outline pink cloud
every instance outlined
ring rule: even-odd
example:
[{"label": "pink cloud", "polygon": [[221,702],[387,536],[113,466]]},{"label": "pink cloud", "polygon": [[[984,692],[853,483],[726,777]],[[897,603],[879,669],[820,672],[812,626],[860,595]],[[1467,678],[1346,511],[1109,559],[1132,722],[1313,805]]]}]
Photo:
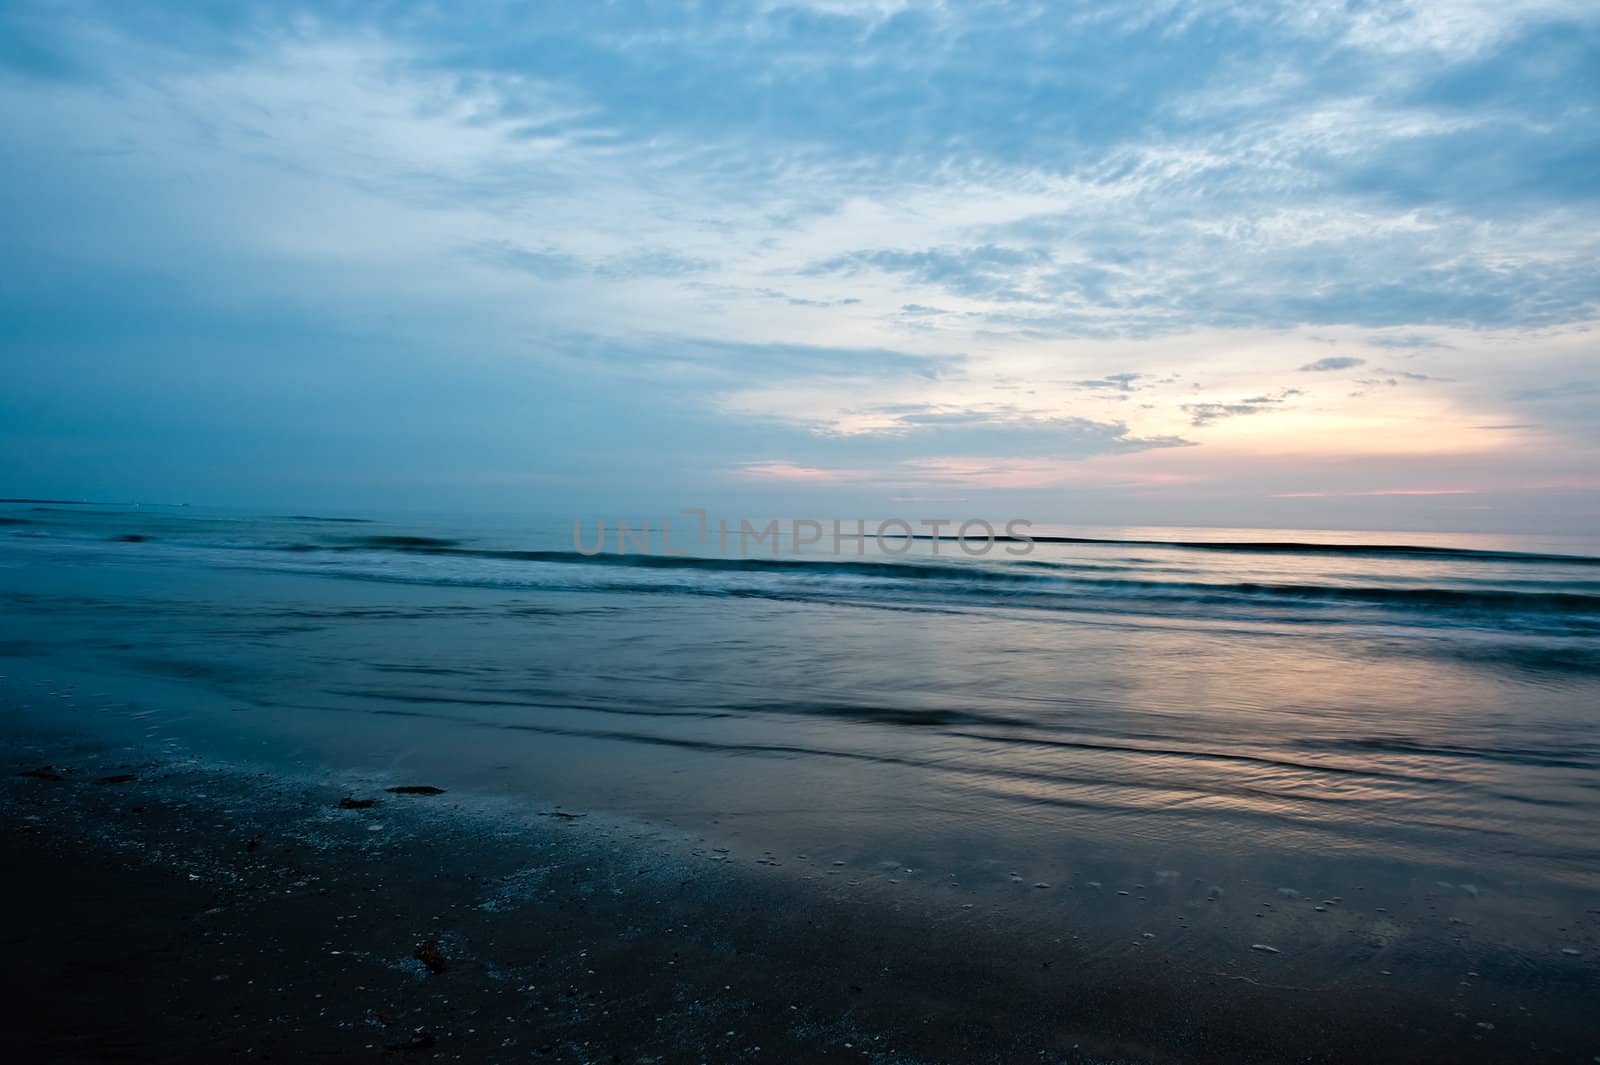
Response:
[{"label": "pink cloud", "polygon": [[1274,493],[1274,498],[1317,498],[1350,497],[1407,496],[1444,496],[1482,494],[1480,489],[1419,488],[1417,489],[1391,489],[1348,491],[1315,491]]},{"label": "pink cloud", "polygon": [[856,471],[835,470],[803,466],[784,461],[742,463],[739,471],[743,476],[757,480],[790,483],[832,483],[852,479]]}]

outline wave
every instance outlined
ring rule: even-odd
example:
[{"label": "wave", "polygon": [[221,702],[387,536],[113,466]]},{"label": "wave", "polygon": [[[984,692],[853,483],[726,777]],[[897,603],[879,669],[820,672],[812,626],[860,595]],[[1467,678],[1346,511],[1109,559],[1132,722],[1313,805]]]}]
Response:
[{"label": "wave", "polygon": [[[1555,563],[1600,566],[1600,556],[1390,544],[1337,544],[1291,541],[1217,541],[1095,538],[1065,536],[1035,535],[1025,539],[996,535],[996,542],[1020,543],[1029,541],[1050,544],[1098,545],[1165,548],[1244,553],[1328,555],[1355,557],[1390,557],[1431,560],[1465,560],[1509,562]],[[955,537],[913,536],[919,540],[956,541]]]},{"label": "wave", "polygon": [[1397,754],[1446,761],[1462,759],[1484,760],[1507,764],[1592,770],[1600,763],[1600,749],[1580,744],[1565,745],[1558,749],[1538,748],[1519,748],[1506,746],[1480,747],[1458,744],[1441,744],[1401,737],[1369,737],[1365,738],[1345,738],[1329,741],[1306,741],[1307,746],[1367,753]]},{"label": "wave", "polygon": [[[1156,548],[1255,554],[1292,554],[1357,557],[1388,557],[1419,560],[1448,560],[1521,563],[1556,563],[1566,565],[1600,566],[1600,556],[1399,544],[1339,544],[1292,541],[1229,541],[1126,539],[1036,535],[1024,538],[998,535],[993,538],[996,544],[1021,544],[1026,543]],[[460,541],[433,537],[384,535],[352,538],[343,545],[345,549],[387,549],[437,551],[471,550],[460,548]],[[923,542],[959,542],[958,537],[915,534],[908,538],[890,537]],[[604,554],[584,557],[653,557],[670,558],[674,556],[629,556]],[[545,551],[522,554],[564,554]]]},{"label": "wave", "polygon": [[[211,548],[281,560],[268,565],[337,578],[418,584],[823,600],[906,610],[996,605],[1079,612],[1246,612],[1253,621],[1405,621],[1432,616],[1475,627],[1600,631],[1600,582],[1557,578],[1538,571],[1463,567],[1437,578],[1421,570],[1391,579],[1376,575],[1276,580],[1272,574],[1229,580],[1230,574],[1156,562],[1103,559],[1094,563],[1049,559],[937,557],[774,557],[596,553],[548,549],[499,549],[439,536],[389,534],[333,537],[305,542],[199,542],[125,533],[115,539],[128,543],[163,540],[151,549]],[[1045,537],[1041,542],[1161,545],[1222,550],[1368,552],[1415,558],[1429,555],[1470,561],[1600,562],[1590,557],[1388,545],[1250,544]]]},{"label": "wave", "polygon": [[[994,545],[1032,544],[1117,547],[1260,555],[1284,555],[1600,567],[1600,555],[1439,546],[1422,544],[1338,543],[1303,541],[1173,540],[1145,538],[1105,538],[1040,534],[1023,537],[1003,535],[993,536]],[[445,537],[399,534],[374,534],[363,536],[331,537],[315,542],[198,543],[194,546],[241,547],[301,551],[397,551],[558,561],[570,557],[599,561],[628,559],[631,565],[671,565],[687,558],[700,562],[756,563],[771,567],[789,564],[810,565],[810,560],[769,559],[749,556],[715,558],[651,554],[629,555],[605,551],[590,556],[574,551],[548,550],[500,551],[463,546],[467,541]],[[326,524],[373,524],[372,518],[294,514],[266,520]],[[917,556],[898,556],[891,562],[875,563],[867,557],[864,545],[873,537],[845,537],[863,544],[856,561],[845,564],[899,566],[917,561]],[[885,538],[897,542],[960,543],[956,536],[916,534]],[[1007,560],[1020,565],[1062,565],[1018,556]],[[33,507],[34,513],[50,513],[50,507]],[[12,516],[7,523],[22,523],[29,520]],[[1107,559],[1087,565],[1103,565],[1117,560]]]},{"label": "wave", "polygon": [[[755,575],[808,578],[807,588],[818,593],[854,591],[865,578],[876,591],[922,587],[958,594],[967,591],[1011,597],[1083,597],[1212,604],[1266,602],[1302,605],[1339,604],[1408,610],[1493,615],[1559,614],[1600,618],[1600,595],[1567,590],[1516,590],[1504,588],[1409,587],[1255,581],[1152,580],[1141,577],[1096,576],[1080,573],[1064,574],[1016,564],[982,565],[906,559],[900,561],[732,557],[672,556],[652,554],[584,554],[576,551],[479,549],[459,546],[458,541],[416,536],[363,537],[338,546],[294,545],[283,550],[302,553],[376,551],[457,559],[542,564],[581,568],[593,571],[664,571],[695,575]],[[419,575],[423,580],[471,581],[470,573],[436,574]],[[544,584],[536,574],[528,573],[530,588]],[[751,588],[728,587],[731,592],[750,594]],[[676,586],[657,590],[703,590]]]}]

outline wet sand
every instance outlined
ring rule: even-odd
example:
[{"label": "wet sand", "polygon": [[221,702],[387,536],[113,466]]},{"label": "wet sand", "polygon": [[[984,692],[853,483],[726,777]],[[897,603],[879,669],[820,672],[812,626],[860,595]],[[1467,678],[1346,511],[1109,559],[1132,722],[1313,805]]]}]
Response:
[{"label": "wet sand", "polygon": [[[395,794],[384,789],[428,781],[350,778],[316,781],[198,759],[166,759],[70,734],[29,732],[9,741],[1,788],[5,910],[3,1019],[11,1061],[401,1060],[1002,1062],[1593,1061],[1600,1048],[1591,1010],[1599,986],[1591,958],[1559,956],[1530,973],[1525,960],[1448,963],[1394,981],[1323,980],[1287,941],[1252,950],[1245,913],[1234,951],[1142,949],[1223,907],[1254,908],[1247,900],[1198,897],[1187,909],[1113,949],[1091,928],[1092,906],[1062,911],[1031,905],[1034,894],[1088,886],[1015,884],[1014,902],[921,887],[937,870],[873,871],[802,855],[725,852],[693,837],[588,811],[460,794]],[[1372,915],[1351,915],[1351,950],[1364,949]]]}]

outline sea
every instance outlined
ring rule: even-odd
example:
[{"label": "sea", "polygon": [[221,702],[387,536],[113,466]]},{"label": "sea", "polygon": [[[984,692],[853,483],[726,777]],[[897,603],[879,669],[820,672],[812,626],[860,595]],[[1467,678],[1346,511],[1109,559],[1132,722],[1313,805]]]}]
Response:
[{"label": "sea", "polygon": [[[1267,529],[1029,525],[1030,542],[1001,540],[980,554],[950,539],[850,538],[795,545],[792,525],[741,552],[675,524],[674,555],[609,531],[599,553],[593,517],[304,514],[24,501],[0,505],[0,708],[92,730],[133,747],[318,773],[366,773],[524,804],[529,812],[597,811],[696,839],[708,861],[755,861],[927,892],[1044,921],[1083,912],[1080,933],[1112,943],[1145,936],[1160,914],[1186,914],[1187,951],[1296,943],[1323,973],[1400,973],[1407,957],[1540,968],[1592,964],[1600,948],[1600,538]],[[1361,908],[1364,924],[1327,924],[1340,909]]]}]

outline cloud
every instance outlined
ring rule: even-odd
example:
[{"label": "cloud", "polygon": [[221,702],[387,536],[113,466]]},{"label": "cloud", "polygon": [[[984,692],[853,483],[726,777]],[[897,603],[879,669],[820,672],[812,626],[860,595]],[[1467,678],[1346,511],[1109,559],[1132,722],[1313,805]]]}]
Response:
[{"label": "cloud", "polygon": [[727,390],[800,381],[859,383],[899,380],[935,381],[959,372],[966,359],[959,355],[919,354],[886,348],[842,347],[789,343],[757,343],[678,335],[613,335],[568,333],[527,340],[528,346],[548,359],[576,367],[604,367],[621,376],[659,380],[676,380],[686,386]]},{"label": "cloud", "polygon": [[877,416],[870,427],[850,432],[825,430],[822,436],[850,449],[908,460],[920,456],[1006,456],[1032,458],[1077,459],[1097,455],[1186,446],[1190,442],[1170,435],[1140,436],[1120,422],[1026,410],[999,404],[973,407],[928,403],[901,403],[867,408],[857,413]]},{"label": "cloud", "polygon": [[803,466],[783,460],[743,462],[737,465],[742,475],[761,481],[788,483],[832,483],[845,480],[860,479],[860,471],[831,470],[815,467]]},{"label": "cloud", "polygon": [[1266,408],[1259,405],[1241,402],[1234,404],[1208,403],[1184,404],[1182,409],[1191,416],[1191,424],[1196,427],[1205,427],[1225,418],[1258,413]]},{"label": "cloud", "polygon": [[1381,489],[1364,491],[1328,492],[1285,492],[1273,493],[1277,498],[1323,498],[1344,496],[1361,497],[1420,496],[1445,496],[1482,494],[1476,489],[1444,488],[1398,488],[1396,489]]},{"label": "cloud", "polygon": [[1138,391],[1132,383],[1145,375],[1129,372],[1121,373],[1109,374],[1101,378],[1089,380],[1081,380],[1073,382],[1071,387],[1088,390],[1111,390],[1125,392]]},{"label": "cloud", "polygon": [[489,240],[468,245],[464,250],[467,257],[487,265],[517,271],[545,281],[569,280],[580,276],[615,281],[624,281],[645,278],[677,278],[708,271],[715,265],[707,261],[663,251],[640,251],[591,260],[549,247],[539,249],[520,247],[506,240]]},{"label": "cloud", "polygon": [[1552,401],[1577,400],[1600,395],[1600,382],[1581,380],[1567,382],[1560,385],[1518,390],[1512,394],[1512,398],[1524,401]]},{"label": "cloud", "polygon": [[[820,425],[789,427],[805,431],[804,437],[791,437],[781,456],[737,463],[737,476],[758,482],[796,486],[878,486],[921,487],[947,485],[981,488],[1040,486],[1062,482],[1070,469],[1088,459],[1194,446],[1178,436],[1144,437],[1132,433],[1121,423],[1024,411],[1002,405],[974,408],[922,403],[886,404],[856,412],[878,416],[878,424],[869,429],[847,432]],[[899,501],[938,502],[938,497],[898,496]]]},{"label": "cloud", "polygon": [[1301,389],[1284,388],[1274,394],[1253,396],[1234,403],[1204,402],[1182,404],[1181,409],[1190,416],[1192,427],[1205,427],[1228,418],[1249,415],[1272,410],[1291,398],[1305,395]]},{"label": "cloud", "polygon": [[902,276],[915,283],[936,286],[949,294],[1004,303],[1034,301],[1044,298],[1028,290],[1029,272],[1050,263],[1049,255],[1043,251],[985,245],[965,248],[944,247],[921,250],[864,250],[851,252],[809,265],[801,271],[809,275],[832,274],[855,277],[868,269]]},{"label": "cloud", "polygon": [[1400,349],[1421,349],[1425,348],[1442,349],[1450,349],[1454,346],[1424,334],[1407,333],[1405,334],[1384,334],[1368,336],[1365,340],[1366,344],[1377,347]]},{"label": "cloud", "polygon": [[1365,377],[1356,379],[1356,383],[1364,387],[1348,394],[1353,398],[1369,396],[1374,388],[1399,388],[1402,381],[1419,382],[1454,383],[1452,379],[1414,372],[1385,370],[1381,369],[1376,372],[1389,376],[1381,377]]},{"label": "cloud", "polygon": [[634,251],[610,257],[595,264],[594,273],[601,278],[624,280],[639,278],[674,278],[707,272],[716,264],[704,259],[677,254],[670,251],[656,250],[652,251]]},{"label": "cloud", "polygon": [[1332,356],[1323,358],[1300,367],[1300,372],[1327,372],[1348,369],[1364,365],[1366,360],[1357,357],[1339,356]]},{"label": "cloud", "polygon": [[479,242],[464,249],[466,255],[480,262],[525,273],[542,280],[561,280],[576,276],[583,268],[582,261],[575,256],[550,249],[538,250],[518,247],[505,240]]},{"label": "cloud", "polygon": [[[1508,434],[1516,461],[1552,464],[1534,437],[1591,460],[1597,411],[1584,334],[1600,316],[1600,201],[1595,198],[1600,10],[1579,0],[1308,5],[1286,13],[1228,0],[1074,6],[730,3],[523,11],[402,1],[375,9],[314,2],[240,9],[23,0],[0,7],[0,222],[8,385],[0,399],[0,463],[37,478],[38,494],[82,494],[71,481],[144,477],[245,495],[252,455],[286,455],[281,488],[393,480],[394,455],[464,482],[535,473],[570,490],[653,491],[749,460],[806,470],[923,468],[963,477],[1058,478],[1062,462],[1194,462],[1193,483],[1291,446],[1346,452],[1373,438],[1418,437],[1468,466],[1482,458],[1472,425],[1522,424],[1518,404],[1538,404],[1540,434]],[[1295,417],[1252,424],[1260,452],[1223,453],[1229,433],[1186,448],[1185,431],[1288,406],[1298,363],[1309,373],[1365,368],[1382,392],[1294,403]],[[1314,336],[1408,368],[1380,370],[1353,356],[1318,359]]]}]

